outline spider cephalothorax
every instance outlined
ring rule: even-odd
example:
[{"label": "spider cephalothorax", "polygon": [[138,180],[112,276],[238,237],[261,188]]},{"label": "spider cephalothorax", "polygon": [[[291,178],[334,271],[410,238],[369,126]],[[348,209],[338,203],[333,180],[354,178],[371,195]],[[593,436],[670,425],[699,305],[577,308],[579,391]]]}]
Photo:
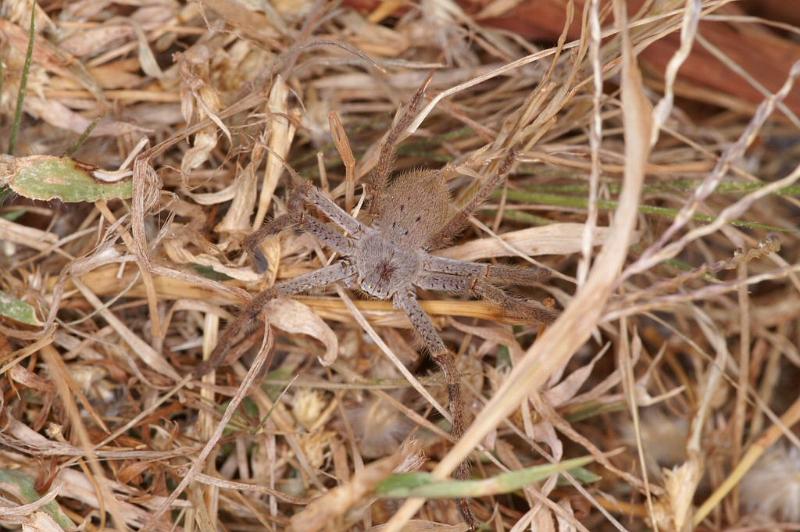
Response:
[{"label": "spider cephalothorax", "polygon": [[365,234],[360,237],[355,247],[354,264],[358,273],[357,283],[361,290],[370,296],[380,299],[388,299],[398,292],[411,284],[418,274],[421,264],[420,256],[415,251],[404,248],[393,243],[382,231],[368,228]]},{"label": "spider cephalothorax", "polygon": [[[510,171],[514,161],[513,152],[506,156],[497,172],[484,182],[470,201],[459,211],[451,209],[446,177],[451,170],[416,170],[399,175],[389,182],[394,163],[396,145],[402,133],[409,125],[423,97],[427,83],[414,96],[384,139],[377,164],[369,179],[372,197],[368,225],[347,213],[321,191],[288,167],[291,190],[287,213],[272,220],[246,239],[245,244],[259,270],[265,270],[266,262],[257,245],[266,237],[292,227],[311,234],[339,255],[339,260],[317,270],[274,285],[255,296],[235,321],[227,327],[208,361],[197,370],[198,375],[219,365],[233,345],[258,323],[264,306],[272,298],[318,289],[341,280],[374,298],[391,300],[395,306],[406,314],[427,351],[441,369],[447,382],[453,437],[459,438],[467,425],[454,358],[416,298],[416,288],[478,296],[501,306],[510,313],[533,322],[549,322],[554,316],[553,312],[535,304],[506,294],[497,284],[532,285],[548,277],[548,271],[535,268],[520,268],[450,259],[432,255],[430,251],[440,248],[465,226],[472,213],[482,204],[497,185]],[[460,507],[470,525],[474,525],[474,519],[464,502]],[[330,223],[323,222],[314,217],[308,207],[323,215]],[[458,471],[459,478],[467,477],[468,471],[466,463]]]}]

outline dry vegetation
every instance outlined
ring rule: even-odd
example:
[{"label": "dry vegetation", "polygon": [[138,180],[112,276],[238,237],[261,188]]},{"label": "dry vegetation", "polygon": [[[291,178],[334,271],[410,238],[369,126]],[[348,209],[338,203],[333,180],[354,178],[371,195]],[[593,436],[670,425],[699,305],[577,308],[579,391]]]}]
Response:
[{"label": "dry vegetation", "polygon": [[[465,530],[454,499],[468,495],[478,518],[490,530],[797,529],[800,525],[800,441],[797,436],[800,368],[800,242],[797,231],[800,166],[799,30],[776,3],[676,0],[632,2],[530,0],[459,5],[445,1],[332,4],[308,1],[40,1],[35,11],[35,45],[26,68],[32,4],[25,0],[4,0],[0,14],[0,147],[0,182],[11,186],[0,208],[0,459],[0,523],[37,530],[86,529],[317,530]],[[243,239],[266,220],[285,212],[284,160],[350,211],[369,205],[362,179],[376,163],[380,141],[395,112],[433,71],[427,100],[400,151],[399,168],[454,166],[454,203],[465,203],[507,148],[517,146],[520,163],[444,256],[552,269],[554,280],[520,293],[561,310],[560,318],[546,328],[516,321],[488,303],[427,293],[423,305],[458,358],[473,423],[458,443],[449,440],[444,382],[390,302],[365,300],[344,287],[269,303],[269,326],[254,334],[236,360],[199,380],[191,375],[251,293],[326,264],[331,258],[311,237],[288,231],[262,245],[270,267],[258,275],[242,249]],[[26,169],[72,164],[88,178],[89,196],[72,197],[72,187],[32,192]],[[522,25],[527,4],[556,11],[558,25],[530,40],[504,29]],[[466,456],[472,460],[475,483],[442,482]],[[441,495],[423,500],[400,472],[431,472],[413,480]],[[560,476],[535,467],[588,455]],[[27,82],[18,139],[10,140],[22,80]],[[358,165],[349,167],[343,129]],[[715,41],[715,27],[736,37]]]}]

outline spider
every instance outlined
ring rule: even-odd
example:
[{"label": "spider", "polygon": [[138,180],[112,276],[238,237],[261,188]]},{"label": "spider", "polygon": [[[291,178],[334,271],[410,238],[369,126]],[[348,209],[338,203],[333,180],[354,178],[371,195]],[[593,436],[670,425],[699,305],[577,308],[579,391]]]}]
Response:
[{"label": "spider", "polygon": [[[501,306],[508,313],[530,322],[547,323],[555,317],[553,311],[505,293],[497,284],[528,286],[544,281],[550,275],[546,270],[471,262],[435,256],[429,252],[442,247],[466,226],[470,216],[510,172],[516,156],[511,151],[501,163],[499,171],[485,181],[471,200],[459,211],[452,213],[447,182],[449,170],[414,170],[391,178],[396,156],[396,146],[418,110],[429,82],[429,77],[397,117],[382,143],[377,164],[368,179],[372,196],[367,223],[352,216],[286,165],[290,179],[290,192],[286,213],[268,222],[245,239],[244,246],[259,271],[266,271],[267,262],[258,246],[263,239],[292,227],[311,234],[321,243],[338,254],[338,260],[315,271],[278,283],[256,295],[236,319],[224,331],[210,358],[195,373],[202,374],[219,365],[233,346],[259,323],[264,306],[272,299],[314,290],[341,281],[374,298],[392,301],[394,306],[405,313],[422,343],[445,377],[452,423],[451,436],[457,440],[466,429],[465,412],[454,356],[417,300],[416,289],[474,295]],[[466,521],[473,527],[475,521],[467,503],[461,500],[459,505]],[[464,462],[455,475],[463,479],[469,475],[468,465]],[[327,218],[328,224],[311,215],[310,207]]]}]

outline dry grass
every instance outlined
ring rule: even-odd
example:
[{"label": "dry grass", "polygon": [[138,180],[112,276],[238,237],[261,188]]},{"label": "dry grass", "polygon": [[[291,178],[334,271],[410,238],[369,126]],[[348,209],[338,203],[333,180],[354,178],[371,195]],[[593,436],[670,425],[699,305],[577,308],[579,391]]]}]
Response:
[{"label": "dry grass", "polygon": [[[362,10],[316,2],[39,2],[35,22],[36,40],[27,66],[31,2],[8,0],[0,8],[0,147],[0,182],[12,190],[0,207],[0,376],[3,394],[0,434],[0,523],[36,530],[86,529],[464,530],[454,497],[473,495],[476,515],[490,530],[662,530],[797,527],[800,378],[800,242],[797,231],[800,154],[797,79],[800,61],[767,79],[778,57],[768,54],[755,72],[744,54],[715,37],[714,27],[734,28],[742,42],[771,42],[794,51],[800,30],[787,21],[758,19],[748,5],[712,0],[649,2],[559,2],[560,23],[538,45],[502,28],[504,13],[524,3],[488,3],[472,14],[449,2],[351,2]],[[344,288],[273,302],[267,312],[271,325],[243,346],[244,358],[199,380],[187,376],[212,351],[221,330],[250,295],[275,282],[316,268],[330,259],[312,238],[289,232],[264,244],[268,275],[257,274],[241,249],[244,236],[284,209],[283,158],[351,211],[364,207],[362,179],[376,162],[378,144],[397,109],[433,71],[428,99],[400,152],[400,168],[454,166],[458,172],[451,184],[456,204],[467,201],[477,176],[509,146],[521,146],[515,172],[452,247],[440,252],[448,257],[547,266],[554,281],[524,294],[563,309],[557,322],[545,329],[518,322],[487,303],[426,294],[423,305],[459,358],[474,421],[461,441],[449,441],[445,389],[435,367],[420,354],[406,319],[386,302],[360,300]],[[29,169],[45,165],[85,181],[75,202],[62,202],[66,189],[32,192]],[[725,68],[732,81],[722,88],[693,76],[698,56]],[[474,483],[447,482],[451,471],[467,456],[474,462]],[[12,141],[17,95],[27,82],[19,135]],[[591,465],[567,461],[568,472],[538,467],[589,455]],[[674,45],[658,60],[651,54],[670,37]],[[395,476],[401,472],[431,472],[425,476]]]}]

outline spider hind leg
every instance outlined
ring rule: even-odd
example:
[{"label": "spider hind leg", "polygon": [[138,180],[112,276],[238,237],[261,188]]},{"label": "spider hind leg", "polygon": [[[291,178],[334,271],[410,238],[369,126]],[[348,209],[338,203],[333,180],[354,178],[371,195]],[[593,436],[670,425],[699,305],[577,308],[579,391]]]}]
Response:
[{"label": "spider hind leg", "polygon": [[[451,436],[457,440],[464,434],[466,428],[466,418],[465,403],[462,393],[460,375],[458,371],[454,354],[447,348],[429,316],[424,311],[414,295],[413,290],[409,290],[396,293],[393,299],[395,306],[404,312],[410,321],[416,334],[422,341],[426,350],[442,372],[445,378],[448,392],[448,406],[452,420]],[[468,526],[473,530],[477,528],[477,521],[466,498],[458,501],[459,508]],[[463,480],[469,478],[470,468],[467,460],[460,464],[455,473],[456,478]]]}]

